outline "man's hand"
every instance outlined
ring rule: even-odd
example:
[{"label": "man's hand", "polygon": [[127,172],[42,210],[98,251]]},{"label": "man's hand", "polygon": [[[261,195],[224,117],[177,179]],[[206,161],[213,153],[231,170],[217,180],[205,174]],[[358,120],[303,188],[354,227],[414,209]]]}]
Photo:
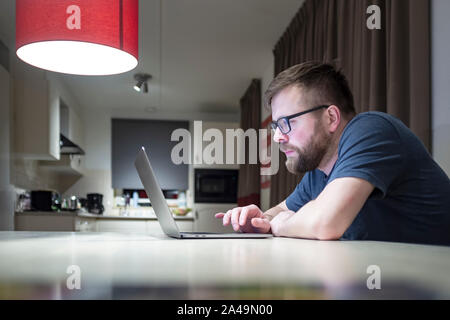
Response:
[{"label": "man's hand", "polygon": [[225,213],[217,213],[215,217],[220,219],[221,217],[223,220],[223,225],[226,226],[231,223],[235,232],[240,230],[245,233],[269,233],[271,225],[269,220],[265,218],[262,211],[255,205],[250,205],[245,207],[239,207],[229,210]]},{"label": "man's hand", "polygon": [[295,213],[294,211],[283,211],[276,215],[270,222],[271,229],[274,236],[283,236],[283,228],[286,224],[287,220],[292,217]]}]

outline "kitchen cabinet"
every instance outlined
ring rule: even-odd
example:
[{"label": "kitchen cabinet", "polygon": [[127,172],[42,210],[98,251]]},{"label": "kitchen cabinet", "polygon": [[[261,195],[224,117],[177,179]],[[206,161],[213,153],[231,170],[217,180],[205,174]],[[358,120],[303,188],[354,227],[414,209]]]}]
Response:
[{"label": "kitchen cabinet", "polygon": [[96,232],[106,232],[141,233],[146,233],[146,220],[138,220],[108,219],[96,219]]},{"label": "kitchen cabinet", "polygon": [[12,65],[13,69],[14,104],[14,125],[15,147],[16,154],[26,159],[39,160],[59,160],[60,123],[59,112],[59,97],[55,87],[49,80],[45,71],[28,65],[15,58]]},{"label": "kitchen cabinet", "polygon": [[75,222],[75,230],[73,231],[84,232],[97,232],[97,225],[96,218],[80,217],[76,217]]},{"label": "kitchen cabinet", "polygon": [[[160,234],[163,232],[158,221],[155,219],[127,219],[119,217],[115,219],[111,217],[110,218],[104,219],[98,218],[96,224],[96,232],[109,232],[132,233]],[[178,227],[181,232],[193,232],[193,220],[177,220],[176,222]]]},{"label": "kitchen cabinet", "polygon": [[194,214],[195,218],[194,229],[195,232],[202,232],[225,233],[229,233],[234,232],[231,225],[224,227],[221,219],[214,218],[216,213],[224,212],[224,213],[233,208],[237,207],[237,204],[222,204],[200,203],[196,203],[194,206]]},{"label": "kitchen cabinet", "polygon": [[15,213],[15,223],[14,225],[15,231],[61,231],[59,232],[66,231],[72,232],[75,231],[76,214],[71,212],[64,213],[42,212],[26,212],[22,213]]},{"label": "kitchen cabinet", "polygon": [[13,65],[14,107],[15,148],[17,154],[26,159],[35,160],[60,160],[60,132],[64,134],[68,139],[82,148],[84,144],[83,125],[79,113],[80,108],[70,93],[64,86],[61,79],[43,70],[31,66],[15,58]]},{"label": "kitchen cabinet", "polygon": [[[134,233],[157,234],[163,233],[156,217],[132,217],[110,216],[97,215],[86,213],[64,212],[19,212],[15,214],[15,231],[41,231],[100,232]],[[181,232],[192,232],[194,228],[194,218],[176,217],[176,222]]]}]

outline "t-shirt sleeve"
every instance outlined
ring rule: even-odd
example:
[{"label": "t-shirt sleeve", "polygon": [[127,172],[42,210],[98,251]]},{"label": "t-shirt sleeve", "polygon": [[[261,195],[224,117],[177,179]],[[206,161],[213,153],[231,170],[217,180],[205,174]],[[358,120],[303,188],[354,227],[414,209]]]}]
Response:
[{"label": "t-shirt sleeve", "polygon": [[288,209],[295,212],[299,210],[302,206],[311,201],[310,182],[311,177],[310,176],[310,172],[304,175],[301,181],[296,187],[294,191],[287,197],[286,201],[286,205]]},{"label": "t-shirt sleeve", "polygon": [[338,160],[335,167],[330,176],[328,183],[335,179],[345,177],[355,177],[363,179],[371,183],[376,188],[371,196],[385,198],[389,187],[398,176],[403,173],[405,159],[404,148],[396,128],[387,120],[379,116],[367,116],[349,124],[341,138]]}]

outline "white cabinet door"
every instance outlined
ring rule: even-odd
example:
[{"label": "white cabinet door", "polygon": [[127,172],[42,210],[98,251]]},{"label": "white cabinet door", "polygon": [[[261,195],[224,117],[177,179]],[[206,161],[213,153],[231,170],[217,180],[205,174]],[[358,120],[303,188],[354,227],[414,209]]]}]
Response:
[{"label": "white cabinet door", "polygon": [[112,232],[135,233],[146,233],[146,220],[132,220],[116,219],[118,220],[112,219],[97,219],[97,225],[96,227],[98,232]]},{"label": "white cabinet door", "polygon": [[57,93],[48,80],[45,71],[27,65],[16,58],[13,65],[14,106],[15,120],[14,126],[15,142],[15,149],[17,154],[24,158],[39,160],[59,160],[59,154],[60,127],[59,122],[59,98]]},{"label": "white cabinet door", "polygon": [[233,232],[233,229],[231,225],[224,227],[221,219],[215,218],[215,214],[221,212],[225,212],[237,206],[236,204],[200,204],[196,203],[195,206],[195,219],[194,232],[207,232],[224,233]]},{"label": "white cabinet door", "polygon": [[83,218],[77,217],[75,220],[75,231],[80,232],[96,232],[97,230],[97,226],[96,219]]},{"label": "white cabinet door", "polygon": [[[96,232],[114,232],[135,233],[162,234],[163,232],[157,220],[144,220],[146,219],[138,220],[114,219],[97,219],[96,228]],[[176,222],[180,231],[189,232],[193,231],[193,222],[189,221],[177,220]]]},{"label": "white cabinet door", "polygon": [[47,215],[40,215],[36,214],[34,217],[32,214],[24,215],[15,215],[15,231],[50,231],[67,232],[71,232],[76,231],[75,226],[75,216],[67,216],[57,215],[57,213]]}]

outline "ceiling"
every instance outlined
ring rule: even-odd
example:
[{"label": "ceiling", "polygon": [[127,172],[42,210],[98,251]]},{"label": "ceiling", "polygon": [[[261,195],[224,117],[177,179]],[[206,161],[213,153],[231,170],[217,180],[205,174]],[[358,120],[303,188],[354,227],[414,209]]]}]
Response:
[{"label": "ceiling", "polygon": [[[164,110],[171,112],[203,112],[234,113],[239,110],[239,100],[253,78],[261,78],[273,59],[272,50],[304,0],[144,0],[140,0],[140,32],[139,65],[135,70],[120,75],[96,77],[58,75],[70,90],[79,103],[85,108],[144,109]],[[0,0],[0,36],[12,49],[15,45],[15,0]],[[149,84],[150,94],[142,94],[135,92],[132,88],[134,84],[133,75],[138,72],[150,73],[153,77]]]}]

